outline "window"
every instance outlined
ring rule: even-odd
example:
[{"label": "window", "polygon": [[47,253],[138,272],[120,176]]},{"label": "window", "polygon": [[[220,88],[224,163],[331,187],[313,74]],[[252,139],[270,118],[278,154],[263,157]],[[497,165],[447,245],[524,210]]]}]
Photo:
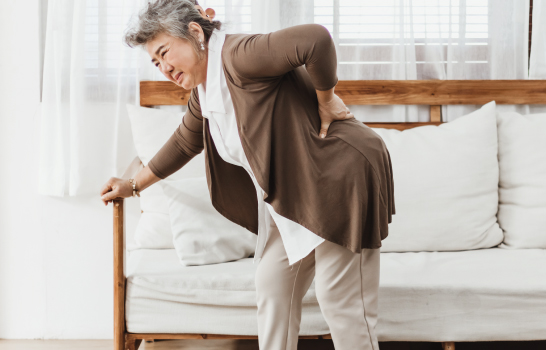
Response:
[{"label": "window", "polygon": [[[393,64],[398,64],[398,58],[415,60],[419,70],[424,70],[427,64],[447,63],[447,57],[453,62],[463,59],[466,64],[483,65],[487,63],[488,27],[488,0],[474,0],[465,2],[456,0],[380,0],[314,0],[314,21],[329,29],[337,45],[340,77],[357,73],[361,76],[381,76],[380,70],[390,70]],[[415,44],[415,51],[400,52],[401,48],[409,46]],[[460,45],[463,51],[457,50],[448,51],[448,46],[455,48]]]}]

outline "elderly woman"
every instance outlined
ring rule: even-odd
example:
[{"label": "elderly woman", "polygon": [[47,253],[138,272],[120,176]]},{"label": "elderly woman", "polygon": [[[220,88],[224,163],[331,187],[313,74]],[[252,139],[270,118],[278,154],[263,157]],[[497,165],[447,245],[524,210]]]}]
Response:
[{"label": "elderly woman", "polygon": [[255,275],[259,345],[261,349],[296,349],[300,327],[302,300],[314,278],[319,305],[330,330],[336,349],[379,349],[376,334],[380,252],[381,241],[388,236],[388,226],[395,212],[392,167],[389,153],[383,141],[372,129],[357,121],[333,90],[338,82],[335,45],[327,29],[317,24],[304,24],[265,34],[226,34],[211,8],[205,12],[196,2],[181,0],[160,0],[149,4],[140,12],[138,23],[126,33],[125,41],[130,46],[144,46],[156,67],[173,83],[191,92],[187,110],[180,125],[162,148],[132,180],[111,178],[100,192],[105,204],[118,197],[127,197],[174,173],[204,149],[206,157],[206,174],[213,205],[225,217],[259,235],[253,261],[258,262]]}]

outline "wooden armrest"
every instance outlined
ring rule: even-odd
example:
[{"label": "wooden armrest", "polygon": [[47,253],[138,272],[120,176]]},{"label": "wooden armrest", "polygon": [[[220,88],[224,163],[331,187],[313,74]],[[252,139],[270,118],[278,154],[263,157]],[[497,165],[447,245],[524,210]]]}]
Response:
[{"label": "wooden armrest", "polygon": [[125,220],[124,203],[124,198],[113,199],[113,257],[114,279],[114,349],[124,349],[125,343],[125,296],[126,278],[124,274],[124,267],[125,249],[124,245],[125,231],[124,218]]}]

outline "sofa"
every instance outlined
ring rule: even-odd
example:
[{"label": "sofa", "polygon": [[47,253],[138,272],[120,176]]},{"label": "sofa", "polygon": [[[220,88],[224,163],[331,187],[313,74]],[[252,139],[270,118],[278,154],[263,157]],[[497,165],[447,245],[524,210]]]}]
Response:
[{"label": "sofa", "polygon": [[[524,114],[498,111],[498,104],[536,104],[546,100],[546,84],[542,81],[515,81],[520,92],[509,94],[492,81],[349,81],[341,81],[339,96],[348,104],[408,104],[417,102],[431,105],[431,123],[365,123],[383,138],[391,154],[395,184],[396,212],[381,250],[378,324],[376,330],[379,341],[419,341],[442,342],[444,349],[455,349],[456,341],[503,341],[546,340],[546,136],[546,114]],[[222,224],[216,226],[211,234],[207,229],[214,219],[208,218],[196,226],[200,214],[189,209],[198,200],[207,201],[207,193],[196,189],[203,185],[205,178],[188,179],[175,177],[181,188],[193,188],[190,194],[169,195],[170,208],[161,209],[171,217],[161,225],[157,219],[145,218],[145,214],[167,202],[157,197],[144,208],[136,237],[138,245],[125,249],[124,199],[114,199],[114,336],[116,349],[137,349],[142,339],[180,339],[257,338],[254,274],[256,266],[252,263],[253,236],[229,228],[230,242],[241,249],[202,255],[194,254],[204,235],[222,236]],[[329,339],[330,335],[316,298],[313,282],[304,298],[300,338]],[[448,123],[442,123],[439,106],[455,102],[481,104],[480,108]],[[373,91],[374,101],[355,99],[350,89]],[[132,174],[149,160],[149,155],[138,157],[125,174]],[[401,89],[410,93],[407,101],[393,99],[393,93]],[[174,183],[167,179],[150,196],[159,195]],[[153,230],[169,222],[173,225],[167,235]],[[478,98],[464,89],[464,83],[482,94]],[[205,242],[212,247],[220,243],[215,239]],[[179,212],[186,212],[182,218],[172,218]],[[178,198],[178,207],[173,208],[174,198]],[[149,90],[141,85],[141,92]],[[192,221],[192,227],[183,226]]]}]

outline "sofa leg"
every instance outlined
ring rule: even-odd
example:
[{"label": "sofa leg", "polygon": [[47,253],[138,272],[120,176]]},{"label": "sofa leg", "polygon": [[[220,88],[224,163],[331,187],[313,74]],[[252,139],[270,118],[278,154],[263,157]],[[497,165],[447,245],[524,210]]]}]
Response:
[{"label": "sofa leg", "polygon": [[142,339],[132,339],[128,338],[130,339],[126,339],[125,348],[125,350],[138,350],[139,347],[142,341]]},{"label": "sofa leg", "polygon": [[455,342],[442,342],[442,349],[445,350],[455,350]]}]

